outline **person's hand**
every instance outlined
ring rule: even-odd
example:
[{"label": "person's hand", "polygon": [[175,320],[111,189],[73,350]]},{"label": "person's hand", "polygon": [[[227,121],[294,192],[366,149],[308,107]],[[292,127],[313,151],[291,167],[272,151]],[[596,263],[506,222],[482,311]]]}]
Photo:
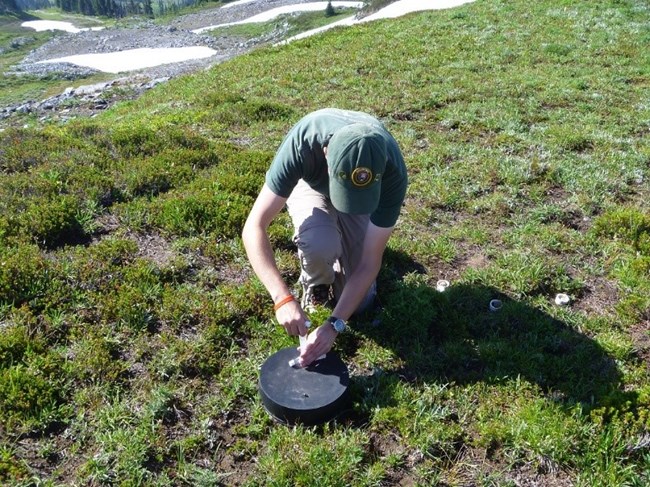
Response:
[{"label": "person's hand", "polygon": [[326,322],[309,334],[307,344],[301,348],[301,354],[299,358],[299,363],[301,367],[306,367],[321,356],[330,351],[338,334],[334,329],[329,322]]},{"label": "person's hand", "polygon": [[276,312],[276,318],[281,325],[283,326],[289,335],[294,336],[300,335],[303,336],[309,332],[305,325],[307,317],[301,307],[299,302],[294,300],[280,307]]}]

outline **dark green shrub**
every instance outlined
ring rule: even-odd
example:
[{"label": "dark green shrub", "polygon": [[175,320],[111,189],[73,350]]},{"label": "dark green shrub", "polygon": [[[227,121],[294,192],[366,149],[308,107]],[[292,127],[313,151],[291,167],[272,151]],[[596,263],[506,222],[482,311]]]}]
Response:
[{"label": "dark green shrub", "polygon": [[0,445],[0,482],[23,479],[27,477],[29,473],[27,466],[17,457],[14,450],[4,445]]},{"label": "dark green shrub", "polygon": [[17,217],[17,223],[22,232],[35,240],[41,245],[50,248],[66,244],[72,244],[77,243],[85,238],[85,232],[78,219],[83,209],[78,199],[68,195],[56,199],[30,204],[25,211]]},{"label": "dark green shrub", "polygon": [[27,326],[17,324],[15,325],[0,327],[0,369],[8,368],[21,362],[25,354],[44,353],[44,344],[39,340],[30,338]]},{"label": "dark green shrub", "polygon": [[160,145],[158,132],[147,122],[140,123],[142,124],[125,126],[117,125],[110,134],[110,140],[118,156],[124,158],[130,158],[138,156],[145,156],[155,154],[159,149]]},{"label": "dark green shrub", "polygon": [[213,147],[213,142],[204,136],[194,132],[187,127],[177,127],[166,127],[163,133],[165,140],[165,148],[172,151],[179,149],[186,149],[192,151],[197,151],[203,155],[204,161],[200,167],[207,167],[217,162],[215,158],[217,152]]},{"label": "dark green shrub", "polygon": [[27,173],[20,173],[4,176],[0,180],[0,203],[3,209],[6,209],[6,215],[11,216],[17,212],[23,212],[28,205],[36,202],[57,198],[64,190],[65,183],[60,170],[44,166]]},{"label": "dark green shrub", "polygon": [[629,323],[633,323],[650,319],[650,255],[636,255],[628,260],[620,260],[614,272],[619,281],[621,288],[625,290],[616,306],[619,317],[623,320]]},{"label": "dark green shrub", "polygon": [[[172,192],[153,202],[150,210],[138,210],[133,205],[125,211],[130,217],[132,225],[152,225],[162,228],[170,233],[182,236],[191,236],[215,234],[223,238],[238,237],[245,218],[264,181],[264,175],[273,156],[272,151],[258,151],[242,150],[229,144],[220,144],[214,149],[219,155],[219,165],[205,171],[189,185]],[[133,221],[131,214],[142,217],[142,221]]]},{"label": "dark green shrub", "polygon": [[209,377],[219,372],[222,367],[227,356],[227,351],[231,348],[233,341],[233,335],[232,330],[221,325],[213,324],[206,328],[192,348],[192,355],[188,354],[184,361],[181,364],[181,369],[185,375],[191,377],[195,375],[201,375]]},{"label": "dark green shrub", "polygon": [[71,162],[77,165],[89,165],[108,158],[104,150],[93,144],[89,144],[86,137],[74,137],[64,129],[54,126],[50,126],[40,130],[19,130],[10,128],[0,134],[0,172],[11,173],[22,173],[36,169],[42,166],[47,166],[51,169]]},{"label": "dark green shrub", "polygon": [[119,358],[119,349],[117,341],[101,335],[102,331],[98,328],[89,329],[90,327],[84,326],[82,331],[81,326],[72,333],[74,343],[71,347],[72,357],[68,366],[72,377],[85,383],[98,384],[112,384],[121,379],[127,369],[127,364]]},{"label": "dark green shrub", "polygon": [[650,317],[650,299],[646,293],[640,295],[636,293],[631,293],[624,296],[616,305],[616,310],[622,323],[631,324],[646,320]]},{"label": "dark green shrub", "polygon": [[237,154],[233,154],[233,158],[226,159],[220,167],[218,172],[215,171],[214,178],[220,190],[231,192],[240,195],[245,195],[255,198],[263,184],[266,171],[273,157],[273,152],[267,151],[254,151],[248,150]]},{"label": "dark green shrub", "polygon": [[135,259],[138,248],[137,243],[130,239],[111,238],[104,239],[89,248],[82,250],[92,262],[101,264],[103,266],[123,266],[130,263]]},{"label": "dark green shrub", "polygon": [[114,283],[121,280],[123,268],[133,262],[136,257],[138,249],[136,242],[128,239],[106,238],[88,247],[78,246],[61,252],[57,261],[57,274],[61,276],[62,282],[74,293],[99,292],[106,292],[114,288]]},{"label": "dark green shrub", "polygon": [[223,92],[214,91],[216,92],[211,92],[202,96],[202,100],[205,106],[213,108],[220,109],[238,104],[243,103],[245,99],[241,95]]},{"label": "dark green shrub", "polygon": [[124,329],[138,332],[148,329],[158,321],[157,316],[158,301],[162,292],[162,284],[160,278],[160,273],[150,262],[143,260],[136,260],[134,263],[122,269],[119,278],[110,280],[107,292],[103,292],[95,295],[98,305],[102,312],[103,319],[109,322],[113,322]]},{"label": "dark green shrub", "polygon": [[610,238],[618,241],[625,246],[615,263],[613,274],[617,277],[620,288],[624,290],[616,307],[619,319],[624,322],[630,323],[647,320],[650,315],[650,254],[650,214],[634,207],[621,207],[606,212],[596,218],[592,230],[596,236]]},{"label": "dark green shrub", "polygon": [[176,168],[171,167],[168,163],[157,158],[149,158],[138,161],[134,161],[134,169],[125,175],[125,190],[126,194],[133,197],[146,196],[154,196],[166,192],[175,186],[176,179],[187,181],[191,175],[191,169],[186,167]]},{"label": "dark green shrub", "polygon": [[179,147],[172,150],[167,148],[163,153],[133,161],[133,169],[125,173],[125,190],[128,195],[135,196],[154,196],[191,181],[197,175],[199,170],[217,163],[218,159],[217,154],[210,150],[203,150]]},{"label": "dark green shrub", "polygon": [[50,156],[50,152],[48,149],[52,148],[52,138],[40,131],[27,131],[15,129],[8,129],[0,134],[0,171],[5,173],[24,172],[47,161]]},{"label": "dark green shrub", "polygon": [[239,235],[252,203],[251,198],[236,194],[204,189],[192,193],[188,191],[182,194],[169,194],[167,198],[154,201],[151,207],[150,223],[170,234],[187,237],[205,234],[211,234],[221,238],[231,238]]},{"label": "dark green shrub", "polygon": [[580,153],[594,148],[594,142],[591,134],[580,132],[581,127],[578,127],[566,125],[554,125],[549,128],[548,133],[548,137],[559,147],[567,151]]},{"label": "dark green shrub", "polygon": [[60,170],[64,176],[65,190],[67,193],[75,196],[82,202],[92,202],[104,207],[108,207],[117,201],[121,201],[123,197],[121,190],[117,187],[117,179],[114,175],[103,169],[101,164],[96,164],[95,161],[85,164],[81,161],[70,161],[65,164],[59,166]]},{"label": "dark green shrub", "polygon": [[211,142],[206,138],[187,129],[168,125],[157,127],[157,121],[146,120],[136,125],[118,125],[110,132],[109,137],[110,150],[126,160],[139,156],[150,156],[161,153],[167,150],[188,149],[203,152],[208,160],[214,163],[213,155],[211,151]]},{"label": "dark green shrub", "polygon": [[4,248],[7,244],[7,240],[10,236],[11,224],[7,216],[0,215],[0,248]]},{"label": "dark green shrub", "polygon": [[185,255],[174,254],[165,259],[165,262],[160,264],[159,270],[161,283],[172,284],[179,284],[185,281],[189,277],[193,276],[194,272],[192,263]]},{"label": "dark green shrub", "polygon": [[14,248],[0,248],[0,302],[19,304],[30,300],[45,292],[49,282],[49,272],[50,266],[37,246],[27,244]]},{"label": "dark green shrub", "polygon": [[622,240],[644,255],[650,255],[650,214],[637,208],[629,207],[615,209],[605,213],[596,218],[593,228],[596,235],[617,238]]},{"label": "dark green shrub", "polygon": [[249,318],[254,318],[263,319],[268,315],[269,307],[269,299],[267,294],[263,287],[254,281],[250,281],[242,285],[225,285],[221,286],[210,295],[210,299],[206,302],[204,311],[210,322],[216,323],[220,325],[224,325],[238,327],[242,324]]},{"label": "dark green shrub", "polygon": [[81,118],[72,121],[67,125],[66,130],[69,136],[73,139],[77,139],[92,141],[94,146],[100,138],[106,134],[105,128],[94,120]]},{"label": "dark green shrub", "polygon": [[50,380],[40,371],[34,370],[22,364],[19,364],[8,368],[0,370],[0,410],[4,412],[0,417],[0,422],[5,428],[26,431],[37,428],[41,428],[58,419],[60,415],[58,410],[62,402],[59,385]]},{"label": "dark green shrub", "polygon": [[36,240],[44,246],[51,247],[80,241],[92,227],[92,222],[99,212],[102,206],[108,206],[121,197],[115,185],[114,177],[101,171],[98,167],[82,158],[76,161],[67,158],[67,155],[62,155],[60,162],[43,164],[25,173],[12,174],[0,179],[0,211],[3,215],[0,225],[0,233],[7,237],[16,236]]},{"label": "dark green shrub", "polygon": [[288,105],[263,99],[256,98],[246,99],[239,96],[220,93],[216,93],[205,98],[204,103],[208,106],[214,108],[214,116],[217,121],[229,125],[246,125],[257,122],[264,122],[284,120],[291,120],[295,114],[295,109]]},{"label": "dark green shrub", "polygon": [[159,313],[159,317],[162,323],[172,330],[179,331],[184,328],[193,327],[201,322],[201,318],[202,300],[200,299],[199,290],[185,287],[177,288],[178,287],[165,286],[161,297],[162,301]]},{"label": "dark green shrub", "polygon": [[122,285],[114,292],[106,295],[99,299],[102,306],[103,318],[110,322],[115,322],[119,327],[133,331],[138,332],[146,330],[156,322],[156,316],[154,306],[151,297],[146,294],[143,289],[129,285]]},{"label": "dark green shrub", "polygon": [[548,45],[544,47],[544,51],[549,54],[551,54],[560,57],[564,57],[571,53],[573,49],[572,47],[567,45],[554,43]]},{"label": "dark green shrub", "polygon": [[291,106],[276,102],[271,102],[267,100],[250,100],[242,106],[242,114],[253,122],[263,122],[277,120],[288,120],[294,115],[295,111]]}]

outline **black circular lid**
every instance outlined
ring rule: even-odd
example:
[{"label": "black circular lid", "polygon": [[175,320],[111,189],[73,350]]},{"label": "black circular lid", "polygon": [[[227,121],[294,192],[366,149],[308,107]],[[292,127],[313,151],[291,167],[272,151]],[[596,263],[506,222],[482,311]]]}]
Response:
[{"label": "black circular lid", "polygon": [[349,374],[346,366],[337,354],[330,352],[324,357],[303,368],[289,366],[289,361],[298,357],[300,353],[296,347],[289,347],[280,350],[268,358],[261,366],[259,381],[259,389],[263,404],[269,413],[277,420],[287,423],[301,423],[307,425],[318,424],[332,419],[344,409],[348,396]]}]

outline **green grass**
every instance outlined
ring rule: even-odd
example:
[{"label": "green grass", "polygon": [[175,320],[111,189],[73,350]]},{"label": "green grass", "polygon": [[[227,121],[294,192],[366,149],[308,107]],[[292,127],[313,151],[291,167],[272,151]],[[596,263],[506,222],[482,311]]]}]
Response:
[{"label": "green grass", "polygon": [[[513,485],[644,486],[650,479],[650,377],[650,319],[649,68],[650,12],[643,2],[628,0],[537,2],[482,0],[461,7],[341,29],[281,47],[266,47],[205,71],[168,82],[93,119],[0,132],[0,481],[8,485],[236,485]],[[338,421],[323,426],[290,428],[274,423],[263,409],[255,387],[261,362],[277,349],[296,344],[274,322],[270,299],[248,266],[238,234],[274,153],[289,127],[303,115],[324,105],[363,110],[381,117],[404,150],[411,182],[403,212],[378,276],[382,310],[354,321],[351,334],[340,337],[335,348],[351,369],[352,406]],[[281,272],[292,285],[299,273],[287,215],[269,229]],[[558,292],[570,294],[569,306],[557,306],[553,299]],[[505,304],[498,314],[488,311],[489,300],[499,298]],[[441,277],[452,282],[443,294],[434,287]]]}]

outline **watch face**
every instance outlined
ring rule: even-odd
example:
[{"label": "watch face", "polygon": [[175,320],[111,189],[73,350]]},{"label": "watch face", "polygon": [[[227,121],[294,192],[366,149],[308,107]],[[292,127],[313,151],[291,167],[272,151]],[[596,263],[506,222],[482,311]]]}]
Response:
[{"label": "watch face", "polygon": [[344,331],[346,327],[346,325],[344,321],[340,319],[336,319],[332,324],[335,330],[340,333]]}]

